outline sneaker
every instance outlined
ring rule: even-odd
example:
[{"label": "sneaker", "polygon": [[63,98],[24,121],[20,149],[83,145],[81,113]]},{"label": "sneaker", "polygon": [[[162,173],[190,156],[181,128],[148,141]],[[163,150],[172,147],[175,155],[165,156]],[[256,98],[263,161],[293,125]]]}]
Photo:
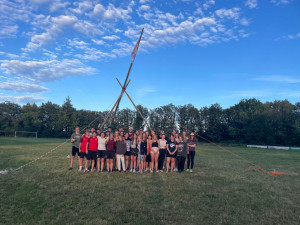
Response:
[{"label": "sneaker", "polygon": [[72,170],[73,168],[70,167],[68,170]]},{"label": "sneaker", "polygon": [[159,170],[156,170],[156,172],[159,172]]},{"label": "sneaker", "polygon": [[118,172],[121,173],[121,170]]},{"label": "sneaker", "polygon": [[130,168],[130,172],[133,172],[132,168],[131,170]]},{"label": "sneaker", "polygon": [[189,172],[191,170],[187,169],[186,168],[186,172]]},{"label": "sneaker", "polygon": [[82,172],[86,173],[84,172],[89,172],[89,169],[87,169]]},{"label": "sneaker", "polygon": [[137,171],[134,169],[131,171],[134,173]]},{"label": "sneaker", "polygon": [[160,170],[160,172],[163,172],[163,170]]},{"label": "sneaker", "polygon": [[78,170],[79,172],[82,171],[82,168],[79,168]]},{"label": "sneaker", "polygon": [[147,167],[145,171],[146,171],[147,173],[148,169]]},{"label": "sneaker", "polygon": [[188,171],[192,173],[194,171],[191,169]]}]

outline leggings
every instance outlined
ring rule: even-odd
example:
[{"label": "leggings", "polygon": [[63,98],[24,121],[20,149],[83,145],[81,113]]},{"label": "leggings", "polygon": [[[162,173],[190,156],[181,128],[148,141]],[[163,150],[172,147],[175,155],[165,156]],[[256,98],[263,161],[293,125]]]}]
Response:
[{"label": "leggings", "polygon": [[191,168],[192,170],[194,166],[194,163],[195,151],[190,151],[188,155],[187,154],[188,158],[187,165],[187,169],[189,169],[191,164]]},{"label": "leggings", "polygon": [[186,157],[182,156],[178,156],[177,158],[178,162],[178,171],[184,171],[184,166]]},{"label": "leggings", "polygon": [[166,153],[166,149],[160,149],[159,151],[158,166],[158,170],[163,170],[163,166],[165,159]]}]

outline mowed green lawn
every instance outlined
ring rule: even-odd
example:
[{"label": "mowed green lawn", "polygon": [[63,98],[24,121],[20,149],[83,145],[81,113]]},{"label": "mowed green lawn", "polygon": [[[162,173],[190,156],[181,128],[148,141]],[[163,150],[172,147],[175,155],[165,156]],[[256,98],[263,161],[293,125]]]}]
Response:
[{"label": "mowed green lawn", "polygon": [[[133,174],[129,173],[125,174],[114,173],[110,174],[84,173],[77,171],[77,161],[73,171],[68,171],[69,163],[67,156],[72,146],[68,143],[51,154],[20,171],[0,176],[1,224],[148,224],[278,224],[299,224],[300,218],[300,151],[269,150],[249,149],[242,147],[227,147],[232,151],[259,165],[267,171],[275,170],[287,173],[281,176],[274,176],[248,169],[249,165],[243,161],[215,147],[207,145],[199,145],[196,154],[194,173],[173,174],[159,173]],[[65,140],[59,139],[28,139],[0,138],[0,170],[17,167],[46,152]]]}]

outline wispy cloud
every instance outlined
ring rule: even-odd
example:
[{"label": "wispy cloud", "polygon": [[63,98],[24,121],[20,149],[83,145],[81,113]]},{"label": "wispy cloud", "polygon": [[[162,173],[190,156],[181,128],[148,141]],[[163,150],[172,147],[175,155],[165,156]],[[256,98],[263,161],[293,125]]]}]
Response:
[{"label": "wispy cloud", "polygon": [[32,92],[30,93],[36,92],[40,92],[49,91],[49,89],[45,87],[39,85],[33,84],[25,83],[21,81],[17,81],[15,82],[1,82],[0,85],[0,89],[5,90],[17,92]]},{"label": "wispy cloud", "polygon": [[18,103],[24,104],[25,103],[32,103],[44,101],[45,99],[44,97],[28,96],[0,96],[0,101],[4,102],[5,101],[13,102]]},{"label": "wispy cloud", "polygon": [[272,76],[263,76],[255,78],[254,79],[254,80],[261,81],[271,82],[286,83],[291,84],[300,83],[300,79],[298,78],[291,77],[289,76],[274,75]]},{"label": "wispy cloud", "polygon": [[257,0],[247,0],[245,3],[245,5],[252,9],[257,7],[257,3],[258,4]]},{"label": "wispy cloud", "polygon": [[276,5],[287,4],[288,4],[294,0],[269,0]]},{"label": "wispy cloud", "polygon": [[150,87],[143,87],[138,89],[137,88],[136,93],[137,97],[144,97],[149,94],[152,93],[154,93],[158,91],[154,88]]},{"label": "wispy cloud", "polygon": [[281,39],[288,40],[292,40],[300,38],[300,33],[296,33],[298,34],[294,34],[284,35],[275,39],[276,40],[283,40]]}]

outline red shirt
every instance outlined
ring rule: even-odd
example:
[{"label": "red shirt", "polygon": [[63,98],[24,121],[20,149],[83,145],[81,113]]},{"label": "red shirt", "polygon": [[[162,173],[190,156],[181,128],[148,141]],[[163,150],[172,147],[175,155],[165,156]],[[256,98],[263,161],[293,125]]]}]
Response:
[{"label": "red shirt", "polygon": [[113,140],[111,140],[109,139],[107,143],[107,150],[113,151],[114,149],[115,151],[115,143],[117,143]]},{"label": "red shirt", "polygon": [[80,143],[81,141],[81,147],[80,152],[82,152],[86,153],[86,146],[88,142],[89,138],[89,137],[84,136],[82,137]]},{"label": "red shirt", "polygon": [[91,151],[97,151],[98,147],[98,139],[97,137],[93,138],[95,137],[90,137],[88,143],[89,141],[88,150]]}]

